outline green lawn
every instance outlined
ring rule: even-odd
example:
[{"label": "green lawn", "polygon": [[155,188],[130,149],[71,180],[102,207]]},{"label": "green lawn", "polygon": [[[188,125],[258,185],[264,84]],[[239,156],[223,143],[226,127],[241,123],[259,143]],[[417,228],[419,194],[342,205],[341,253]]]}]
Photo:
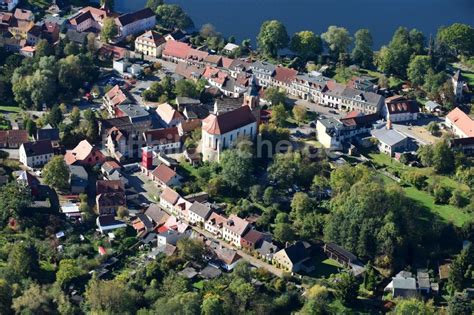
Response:
[{"label": "green lawn", "polygon": [[317,252],[313,258],[313,262],[315,266],[315,270],[308,275],[313,278],[328,278],[331,274],[335,274],[339,273],[340,269],[344,268],[334,260],[328,258],[325,254],[321,252]]},{"label": "green lawn", "polygon": [[474,84],[474,73],[470,72],[462,72],[462,76],[466,78],[468,80],[468,84],[471,86],[473,86]]},{"label": "green lawn", "polygon": [[[403,188],[407,196],[440,217],[442,219],[448,222],[451,222],[457,226],[461,226],[465,222],[471,219],[472,216],[460,209],[451,205],[441,205],[435,204],[434,199],[428,192],[419,190],[412,186],[407,186]],[[375,163],[386,168],[390,172],[397,171],[401,177],[403,173],[413,171],[413,168],[400,163],[384,154],[378,153],[370,153],[369,156]],[[432,183],[436,180],[445,186],[453,188],[470,189],[465,185],[460,183],[447,176],[436,175],[432,168],[420,168],[416,171],[422,172],[428,178],[427,182]],[[385,182],[393,182],[390,178],[384,177]]]}]

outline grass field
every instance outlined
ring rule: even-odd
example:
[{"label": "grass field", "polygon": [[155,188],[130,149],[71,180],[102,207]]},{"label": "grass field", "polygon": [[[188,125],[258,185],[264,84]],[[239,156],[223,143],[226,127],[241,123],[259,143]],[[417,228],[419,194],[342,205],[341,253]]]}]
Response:
[{"label": "grass field", "polygon": [[0,106],[0,113],[18,113],[22,110],[18,107],[14,106]]},{"label": "grass field", "polygon": [[462,72],[462,76],[463,76],[468,80],[468,84],[471,86],[473,86],[474,84],[474,73],[470,72]]},{"label": "grass field", "polygon": [[[471,219],[473,216],[456,207],[448,204],[444,205],[435,204],[434,199],[427,191],[419,190],[412,186],[407,186],[403,188],[407,196],[415,201],[422,206],[430,210],[434,214],[438,215],[443,221],[451,222],[457,226],[461,226],[465,222]],[[407,166],[392,159],[388,155],[377,153],[372,153],[368,156],[377,164],[384,167],[391,172],[396,171],[402,176],[403,173],[413,171],[413,168]],[[436,181],[441,183],[442,185],[453,188],[470,189],[467,186],[456,181],[449,177],[434,174],[433,168],[420,168],[416,170],[428,177],[428,182],[432,183]],[[390,178],[385,177],[386,182],[393,182]]]}]

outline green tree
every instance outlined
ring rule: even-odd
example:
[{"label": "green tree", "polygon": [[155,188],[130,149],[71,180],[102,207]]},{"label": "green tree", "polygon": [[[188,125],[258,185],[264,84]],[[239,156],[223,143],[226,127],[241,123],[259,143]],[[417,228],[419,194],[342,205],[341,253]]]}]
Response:
[{"label": "green tree", "polygon": [[4,279],[0,279],[0,313],[8,315],[8,314],[12,314],[11,306],[12,302],[12,289],[9,283]]},{"label": "green tree", "polygon": [[292,110],[293,115],[296,120],[301,123],[302,122],[306,119],[307,111],[305,106],[303,105],[295,105]]},{"label": "green tree", "polygon": [[38,255],[35,247],[28,243],[25,242],[21,243],[15,243],[8,256],[8,264],[9,268],[12,272],[18,279],[22,279],[30,277],[35,275],[39,269]]},{"label": "green tree", "polygon": [[147,0],[146,5],[146,7],[152,9],[150,10],[156,11],[159,6],[164,4],[164,1],[162,0]]},{"label": "green tree", "polygon": [[104,42],[108,42],[117,36],[118,32],[117,26],[114,19],[109,17],[104,19],[103,24],[100,35],[101,40]]},{"label": "green tree", "polygon": [[43,170],[43,177],[46,184],[58,189],[62,190],[66,190],[69,186],[69,169],[67,165],[64,160],[63,156],[55,156],[46,164]]},{"label": "green tree", "polygon": [[438,123],[437,123],[433,121],[428,124],[427,129],[433,136],[440,136],[441,134],[440,128]]},{"label": "green tree", "polygon": [[26,185],[20,184],[16,182],[12,182],[0,187],[0,218],[2,223],[5,224],[10,217],[17,219],[23,216],[26,209],[30,206],[32,201],[31,192],[30,188]]},{"label": "green tree", "polygon": [[473,311],[473,306],[470,300],[463,294],[454,294],[449,301],[449,305],[448,309],[450,315],[471,315]]},{"label": "green tree", "polygon": [[209,295],[204,298],[201,307],[201,311],[202,315],[221,315],[225,314],[223,307],[223,301],[220,300],[219,296],[215,295]]},{"label": "green tree", "polygon": [[306,60],[314,58],[322,52],[322,42],[321,37],[317,35],[310,31],[300,31],[302,32],[295,33],[291,39],[290,44],[290,49],[296,53],[304,60]]},{"label": "green tree", "polygon": [[185,261],[200,261],[203,259],[204,249],[204,245],[201,241],[192,239],[180,239],[177,243],[177,247],[179,255],[179,257]]},{"label": "green tree", "polygon": [[57,127],[63,120],[63,115],[58,105],[54,105],[51,110],[48,114],[47,119],[49,124],[50,123],[52,126]]},{"label": "green tree", "polygon": [[54,314],[55,309],[56,309],[52,298],[46,288],[41,286],[38,284],[32,283],[23,293],[23,294],[13,300],[12,308],[15,310],[16,314],[36,314],[41,315]]},{"label": "green tree", "polygon": [[37,127],[35,121],[31,119],[28,119],[26,123],[26,128],[25,128],[28,132],[29,136],[34,136],[36,135]]},{"label": "green tree", "polygon": [[425,76],[427,75],[428,71],[431,67],[431,61],[429,56],[417,55],[412,58],[408,66],[407,72],[408,78],[414,86],[423,86],[425,82]]},{"label": "green tree", "polygon": [[77,265],[77,261],[73,259],[64,259],[60,261],[58,270],[56,273],[56,282],[61,288],[65,289],[71,282],[73,280],[83,274],[83,270]]},{"label": "green tree", "polygon": [[287,223],[276,223],[274,227],[273,234],[276,239],[281,242],[287,242],[295,240],[295,233],[291,224]]},{"label": "green tree", "polygon": [[467,24],[455,23],[450,26],[439,28],[437,35],[437,40],[438,44],[443,44],[447,46],[455,55],[460,54],[468,55],[474,53],[474,28]]},{"label": "green tree", "polygon": [[289,37],[285,27],[280,21],[273,20],[263,22],[258,35],[257,40],[259,47],[264,53],[273,57],[277,56],[279,50],[287,47],[289,42]]},{"label": "green tree", "polygon": [[411,314],[428,315],[432,315],[436,314],[435,310],[432,304],[432,301],[426,303],[421,300],[414,298],[410,299],[402,299],[398,301],[393,313],[397,315],[407,315]]},{"label": "green tree", "polygon": [[222,168],[221,174],[228,184],[230,186],[243,191],[247,190],[251,182],[254,169],[253,161],[252,156],[246,153],[236,149],[230,149],[232,150],[227,150],[222,153],[220,164]]},{"label": "green tree", "polygon": [[199,92],[196,85],[197,84],[190,80],[180,80],[176,82],[176,83],[174,91],[175,92],[177,96],[195,98],[199,98],[200,93]]},{"label": "green tree", "polygon": [[450,148],[449,149],[449,144],[445,141],[439,141],[434,145],[433,152],[433,166],[436,172],[445,174],[450,173],[454,170],[454,155]]},{"label": "green tree", "polygon": [[45,56],[49,56],[53,54],[54,52],[53,48],[51,46],[47,40],[43,39],[42,39],[36,44],[35,49],[35,58],[39,59],[40,58]]},{"label": "green tree", "polygon": [[327,31],[321,35],[322,39],[324,40],[328,47],[333,57],[338,58],[342,54],[347,54],[348,49],[352,42],[352,39],[347,29],[341,27],[333,26],[329,26]]},{"label": "green tree", "polygon": [[136,304],[136,293],[133,289],[127,288],[125,284],[118,280],[111,280],[107,281],[92,279],[89,282],[86,288],[85,295],[85,303],[92,313],[110,313],[119,314],[126,310],[132,314]]},{"label": "green tree", "polygon": [[278,127],[283,127],[286,125],[286,121],[288,118],[288,114],[284,105],[280,103],[280,104],[273,106],[270,121],[273,124]]},{"label": "green tree", "polygon": [[186,14],[180,6],[173,4],[164,4],[157,7],[155,12],[157,16],[157,20],[158,24],[159,24],[165,28],[172,29],[176,28],[185,29],[189,28],[194,26],[194,24],[190,17]]},{"label": "green tree", "polygon": [[273,187],[270,186],[266,188],[263,194],[263,201],[266,205],[270,205],[271,204],[275,201],[276,195],[275,191]]},{"label": "green tree", "polygon": [[355,45],[351,53],[351,57],[354,62],[362,67],[366,68],[370,68],[373,63],[373,52],[372,48],[373,44],[373,39],[371,34],[368,29],[359,29],[355,34]]},{"label": "green tree", "polygon": [[286,93],[278,88],[276,87],[270,87],[265,90],[265,100],[267,100],[272,106],[280,104],[285,104],[286,102]]},{"label": "green tree", "polygon": [[338,282],[336,282],[335,289],[335,295],[337,299],[341,301],[344,305],[348,306],[353,304],[356,300],[358,295],[359,287],[357,280],[353,274],[354,273],[341,273],[340,277]]},{"label": "green tree", "polygon": [[76,127],[79,126],[81,117],[80,110],[77,106],[74,106],[69,117],[69,118],[71,122],[72,126]]}]

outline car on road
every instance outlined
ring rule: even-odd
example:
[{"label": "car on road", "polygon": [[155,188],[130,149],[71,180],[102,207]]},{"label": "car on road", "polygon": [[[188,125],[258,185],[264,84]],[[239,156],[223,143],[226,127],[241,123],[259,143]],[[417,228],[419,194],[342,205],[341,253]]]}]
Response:
[{"label": "car on road", "polygon": [[334,114],[338,114],[338,112],[334,110],[329,110],[328,113]]}]

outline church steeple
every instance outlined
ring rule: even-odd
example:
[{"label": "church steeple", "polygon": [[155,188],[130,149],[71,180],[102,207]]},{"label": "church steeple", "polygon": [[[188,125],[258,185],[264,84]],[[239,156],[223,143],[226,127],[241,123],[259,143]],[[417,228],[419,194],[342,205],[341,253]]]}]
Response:
[{"label": "church steeple", "polygon": [[251,110],[257,121],[257,124],[260,124],[260,106],[259,89],[256,82],[255,78],[252,76],[249,88],[247,90],[244,95],[244,98],[242,106],[248,106]]}]

